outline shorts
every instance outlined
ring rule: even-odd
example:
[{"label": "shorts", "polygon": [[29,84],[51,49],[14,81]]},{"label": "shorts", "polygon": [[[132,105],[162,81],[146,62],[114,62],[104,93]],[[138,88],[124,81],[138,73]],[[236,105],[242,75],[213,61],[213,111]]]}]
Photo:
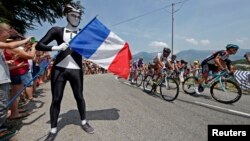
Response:
[{"label": "shorts", "polygon": [[211,64],[205,63],[207,62],[202,62],[201,66],[202,68],[202,73],[204,74],[205,73],[209,73],[209,71],[216,72],[217,72],[219,68],[216,66]]},{"label": "shorts", "polygon": [[29,86],[33,85],[33,81],[31,82],[30,81],[34,78],[32,78],[32,74],[29,72],[24,73],[26,74],[21,75],[11,76],[11,84],[15,85],[22,84],[22,83],[26,85],[28,84],[29,83],[29,81],[30,83],[28,86]]}]

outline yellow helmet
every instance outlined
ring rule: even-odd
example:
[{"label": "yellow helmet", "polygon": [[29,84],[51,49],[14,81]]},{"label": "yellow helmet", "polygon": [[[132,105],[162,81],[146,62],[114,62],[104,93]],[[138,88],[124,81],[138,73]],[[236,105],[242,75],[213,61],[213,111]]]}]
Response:
[{"label": "yellow helmet", "polygon": [[200,61],[196,60],[195,59],[194,64],[199,64],[199,62]]}]

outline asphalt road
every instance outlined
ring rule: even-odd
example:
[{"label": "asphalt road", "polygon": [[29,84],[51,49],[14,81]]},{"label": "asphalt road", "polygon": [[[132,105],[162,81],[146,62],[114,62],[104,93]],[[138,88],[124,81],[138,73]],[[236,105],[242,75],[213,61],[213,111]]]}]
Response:
[{"label": "asphalt road", "polygon": [[[156,95],[150,95],[146,93],[140,88],[130,85],[127,81],[116,79],[114,75],[110,74],[85,76],[84,81],[84,95],[87,107],[87,119],[95,130],[95,134],[88,134],[83,131],[80,126],[80,120],[79,115],[73,95],[69,83],[66,87],[61,107],[60,117],[58,123],[58,133],[55,141],[80,141],[84,140],[93,141],[207,141],[207,130],[209,124],[233,124],[242,125],[250,123],[250,95],[244,95],[237,103],[228,105],[219,103],[213,100],[208,92],[205,91],[203,95],[196,97],[184,94],[181,90],[178,98],[173,102],[167,102]],[[11,141],[41,141],[45,139],[50,129],[49,110],[51,99],[50,84],[49,82],[38,88],[39,95],[29,106],[30,111],[34,112],[29,117],[19,122],[20,129],[18,133]]]}]

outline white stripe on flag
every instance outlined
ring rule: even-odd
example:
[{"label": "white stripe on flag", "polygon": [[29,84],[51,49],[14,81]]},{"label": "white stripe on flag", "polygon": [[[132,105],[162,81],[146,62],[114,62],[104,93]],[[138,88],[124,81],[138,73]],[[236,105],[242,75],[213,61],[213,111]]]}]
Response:
[{"label": "white stripe on flag", "polygon": [[115,34],[112,32],[111,31],[108,37],[107,37],[101,45],[96,51],[89,59],[89,60],[94,62],[101,66],[102,67],[106,69],[108,68],[116,56],[119,52],[124,46],[125,45],[125,41],[124,41]]}]

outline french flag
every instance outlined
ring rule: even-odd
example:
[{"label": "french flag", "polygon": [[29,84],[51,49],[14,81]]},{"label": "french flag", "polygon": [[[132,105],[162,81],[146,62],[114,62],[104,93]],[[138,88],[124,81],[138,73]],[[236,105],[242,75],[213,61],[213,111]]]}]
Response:
[{"label": "french flag", "polygon": [[130,73],[130,61],[132,58],[128,43],[123,40],[111,31],[104,25],[95,17],[95,18],[88,23],[69,43],[69,47],[80,54],[88,60],[100,66],[121,77],[127,79]]}]

